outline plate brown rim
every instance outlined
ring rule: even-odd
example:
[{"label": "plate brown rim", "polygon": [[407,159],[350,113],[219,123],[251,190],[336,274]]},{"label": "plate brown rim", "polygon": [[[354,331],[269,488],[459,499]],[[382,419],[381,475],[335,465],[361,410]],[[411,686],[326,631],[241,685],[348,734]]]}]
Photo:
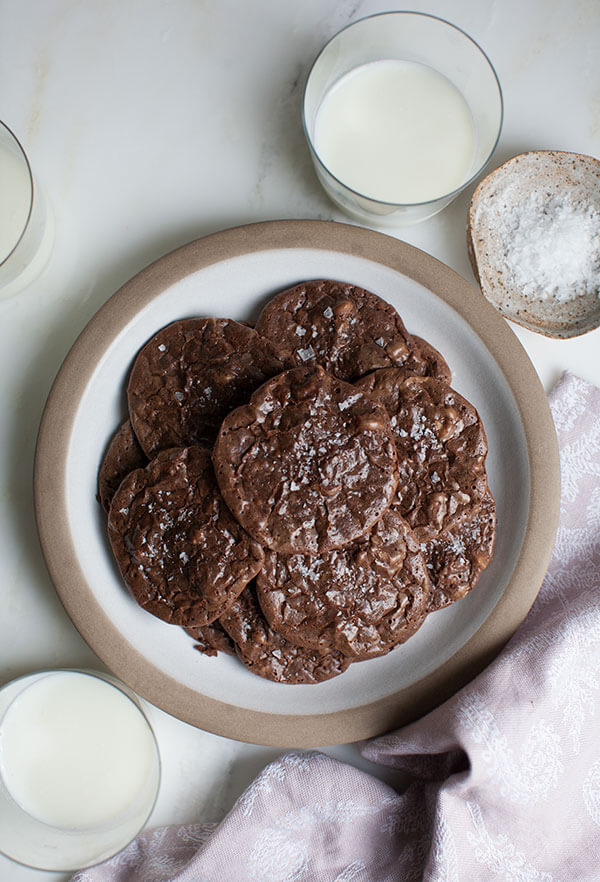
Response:
[{"label": "plate brown rim", "polygon": [[[246,225],[218,232],[183,246],[157,260],[120,288],[90,320],[66,357],[49,394],[39,430],[34,467],[34,492],[37,527],[48,570],[62,603],[81,635],[110,670],[130,688],[163,710],[205,731],[247,742],[280,747],[310,747],[361,740],[411,722],[444,701],[474,677],[499,653],[526,615],[538,593],[552,550],[558,519],[560,495],[560,472],[557,440],[546,396],[532,363],[514,333],[478,290],[454,271],[426,253],[390,236],[348,224],[311,220],[279,220]],[[310,715],[276,714],[241,708],[206,696],[178,682],[147,661],[125,638],[93,595],[77,556],[69,527],[66,472],[69,441],[80,400],[96,364],[119,331],[149,302],[183,277],[218,262],[252,252],[292,248],[323,250],[358,256],[385,265],[422,284],[448,304],[467,321],[500,367],[516,400],[526,439],[530,473],[530,505],[521,551],[506,588],[483,625],[445,664],[406,689],[360,707]]]}]

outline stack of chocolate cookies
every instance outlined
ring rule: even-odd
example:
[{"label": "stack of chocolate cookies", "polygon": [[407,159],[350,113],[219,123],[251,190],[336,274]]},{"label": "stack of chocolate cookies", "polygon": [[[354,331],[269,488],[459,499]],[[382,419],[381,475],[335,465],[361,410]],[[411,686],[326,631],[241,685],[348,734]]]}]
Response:
[{"label": "stack of chocolate cookies", "polygon": [[194,318],[177,321],[157,332],[138,353],[128,383],[129,419],[110,442],[99,472],[98,497],[108,514],[108,536],[123,579],[140,605],[159,618],[184,628],[205,654],[234,653],[252,672],[281,683],[316,683],[342,673],[349,664],[385,654],[414,634],[429,614],[463,597],[475,584],[492,557],[496,528],[495,504],[486,482],[486,435],[476,409],[450,387],[451,372],[443,357],[427,341],[409,334],[395,309],[375,294],[347,283],[322,280],[304,282],[275,296],[263,309],[254,328],[228,319]]}]

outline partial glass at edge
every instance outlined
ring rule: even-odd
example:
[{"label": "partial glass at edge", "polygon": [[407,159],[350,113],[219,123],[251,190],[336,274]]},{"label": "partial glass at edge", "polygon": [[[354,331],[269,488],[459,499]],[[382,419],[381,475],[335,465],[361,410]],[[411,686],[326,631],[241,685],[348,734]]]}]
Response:
[{"label": "partial glass at edge", "polygon": [[51,826],[29,814],[13,799],[0,776],[0,853],[20,864],[38,870],[68,872],[88,867],[108,859],[126,847],[144,827],[154,807],[158,793],[161,771],[159,750],[154,733],[136,695],[110,674],[82,669],[59,669],[37,672],[9,682],[0,689],[0,722],[12,703],[29,687],[42,678],[55,673],[74,672],[102,680],[120,691],[135,707],[144,722],[154,748],[152,768],[143,789],[126,813],[105,826],[91,830],[70,830]]},{"label": "partial glass at edge", "polygon": [[[351,24],[335,35],[323,49],[313,64],[306,82],[303,103],[303,125],[317,176],[328,195],[344,212],[364,222],[382,226],[407,226],[429,218],[443,209],[484,170],[496,146],[502,126],[503,108],[501,88],[493,66],[481,48],[463,31],[442,19],[422,13],[392,12],[373,15]],[[469,172],[464,182],[452,192],[428,202],[401,205],[374,200],[349,188],[322,163],[314,147],[314,132],[317,113],[324,96],[341,77],[358,66],[383,59],[401,59],[427,65],[447,77],[463,95],[472,113],[476,138],[476,144]]]},{"label": "partial glass at edge", "polygon": [[12,189],[9,194],[5,177],[5,192],[0,195],[0,212],[15,211],[22,223],[11,224],[12,229],[9,234],[5,227],[6,217],[0,217],[0,227],[5,233],[0,238],[0,299],[10,297],[22,291],[38,277],[47,264],[51,253],[54,237],[53,219],[46,199],[34,178],[29,161],[21,144],[10,128],[0,121],[0,162],[4,167],[4,174],[11,177]]}]

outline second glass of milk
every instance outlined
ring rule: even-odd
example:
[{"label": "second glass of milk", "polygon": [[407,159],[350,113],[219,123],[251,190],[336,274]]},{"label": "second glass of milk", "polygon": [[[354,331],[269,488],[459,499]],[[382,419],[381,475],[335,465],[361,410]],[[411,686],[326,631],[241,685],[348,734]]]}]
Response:
[{"label": "second glass of milk", "polygon": [[54,239],[53,221],[45,196],[34,180],[29,161],[18,139],[4,123],[0,122],[0,299],[9,297],[23,290],[37,278],[48,262]]},{"label": "second glass of milk", "polygon": [[76,670],[53,670],[30,675],[9,683],[0,690],[0,851],[14,860],[37,869],[68,871],[100,862],[121,850],[134,838],[149,818],[157,795],[160,772],[159,754],[153,732],[134,695],[108,675]]},{"label": "second glass of milk", "polygon": [[348,214],[381,227],[414,224],[440,211],[484,169],[496,145],[502,125],[502,95],[495,71],[483,51],[465,32],[441,19],[421,13],[393,12],[375,15],[353,23],[333,37],[318,56],[306,82],[303,106],[303,122],[316,173],[331,199]]}]

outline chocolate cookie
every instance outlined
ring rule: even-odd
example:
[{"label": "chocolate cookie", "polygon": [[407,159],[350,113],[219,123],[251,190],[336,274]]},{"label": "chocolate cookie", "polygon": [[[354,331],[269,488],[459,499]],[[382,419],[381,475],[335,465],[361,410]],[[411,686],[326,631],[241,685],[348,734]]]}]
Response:
[{"label": "chocolate cookie", "polygon": [[393,504],[414,528],[420,528],[422,538],[435,535],[473,517],[487,490],[485,467],[487,442],[481,421],[474,407],[444,382],[430,377],[419,377],[404,370],[392,368],[375,372],[357,381],[356,388],[371,395],[385,407],[390,415],[398,454],[399,478],[397,495]]},{"label": "chocolate cookie", "polygon": [[234,515],[251,536],[269,548],[283,552],[319,553],[341,546],[367,532],[389,506],[396,490],[397,474],[396,454],[388,415],[383,407],[354,387],[327,374],[319,366],[292,369],[267,382],[253,394],[249,404],[230,413],[223,422],[213,450],[213,460],[221,493]]},{"label": "chocolate cookie", "polygon": [[235,645],[229,636],[217,620],[207,625],[188,628],[184,629],[186,633],[196,641],[194,648],[203,654],[214,657],[220,652],[230,655],[235,655]]},{"label": "chocolate cookie", "polygon": [[452,373],[449,366],[439,351],[423,338],[413,335],[413,340],[420,351],[420,354],[426,368],[421,371],[413,371],[421,375],[431,376],[450,384],[452,380]]},{"label": "chocolate cookie", "polygon": [[111,545],[123,577],[139,604],[154,615],[168,622],[186,627],[206,625],[220,616],[260,569],[264,556],[261,547],[249,537],[234,519],[222,499],[215,481],[210,454],[200,446],[163,451],[144,469],[138,469],[126,477],[114,495],[109,514],[108,528]]},{"label": "chocolate cookie", "polygon": [[174,322],[155,334],[137,354],[128,385],[128,402],[131,421],[140,444],[149,457],[164,449],[195,444],[201,441],[212,443],[223,418],[231,409],[247,401],[253,391],[267,379],[282,371],[285,366],[278,357],[275,346],[246,325],[228,319],[194,318]]},{"label": "chocolate cookie", "polygon": [[98,491],[97,498],[107,513],[114,494],[124,477],[132,471],[146,465],[147,459],[138,443],[129,420],[128,419],[120,428],[113,437],[107,449],[100,467],[98,478]]},{"label": "chocolate cookie", "polygon": [[427,566],[432,588],[429,605],[429,611],[440,609],[465,596],[475,585],[492,558],[496,534],[496,507],[493,499],[488,490],[481,505],[472,519],[458,528],[445,531],[433,538],[428,539],[420,545]]},{"label": "chocolate cookie", "polygon": [[234,602],[221,620],[223,626],[235,643],[238,656],[250,671],[272,681],[289,684],[312,684],[321,682],[343,673],[351,662],[337,651],[322,652],[299,647],[288,641],[269,626],[259,607],[253,587],[249,586]]},{"label": "chocolate cookie", "polygon": [[301,283],[276,295],[263,309],[256,323],[256,330],[285,349],[297,364],[311,366],[318,364],[333,376],[346,380],[357,378],[375,369],[397,365],[405,365],[418,373],[426,373],[426,363],[394,307],[370,291],[347,283],[329,280],[315,280]]},{"label": "chocolate cookie", "polygon": [[426,566],[415,537],[407,523],[398,513],[389,510],[367,536],[343,548],[318,556],[295,554],[286,556],[267,551],[263,569],[257,578],[257,588],[260,605],[270,625],[283,635],[305,646],[323,650],[335,649],[354,659],[365,659],[380,655],[409,638],[420,626],[426,614],[430,588]]}]

